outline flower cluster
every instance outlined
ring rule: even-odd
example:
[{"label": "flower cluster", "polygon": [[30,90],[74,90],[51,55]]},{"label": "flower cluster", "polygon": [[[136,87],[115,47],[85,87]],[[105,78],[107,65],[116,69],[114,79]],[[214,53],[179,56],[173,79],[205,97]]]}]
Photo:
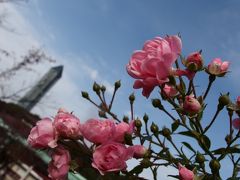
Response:
[{"label": "flower cluster", "polygon": [[[129,96],[129,100],[131,111],[130,118],[124,115],[122,122],[112,110],[113,102],[117,91],[121,85],[120,81],[115,82],[114,89],[111,100],[108,102],[105,96],[106,87],[95,82],[93,86],[93,90],[98,97],[98,101],[93,100],[87,92],[83,91],[81,96],[97,107],[100,119],[96,118],[92,118],[82,123],[77,117],[61,108],[53,119],[45,118],[37,122],[36,126],[33,127],[28,138],[28,142],[33,148],[50,150],[51,161],[48,170],[50,179],[66,179],[68,171],[75,171],[72,166],[75,154],[64,142],[77,141],[90,150],[91,158],[88,164],[95,169],[94,173],[97,173],[97,177],[102,176],[113,179],[117,176],[123,176],[127,179],[138,179],[140,174],[145,168],[149,168],[152,172],[154,180],[157,180],[157,171],[160,166],[171,166],[178,169],[178,175],[169,175],[182,180],[205,179],[221,179],[221,160],[229,158],[233,165],[232,180],[237,177],[238,166],[240,159],[234,158],[235,154],[240,152],[238,145],[236,142],[240,137],[240,95],[235,102],[230,101],[229,93],[219,95],[217,102],[216,112],[209,118],[212,113],[204,114],[207,102],[207,97],[214,81],[228,74],[229,62],[216,58],[206,65],[201,51],[194,51],[185,57],[181,54],[182,50],[182,39],[177,35],[174,36],[158,37],[145,42],[142,49],[134,52],[131,57],[129,62],[126,67],[128,74],[135,79],[133,86],[134,90],[142,88],[142,95],[148,98],[151,94],[154,88],[159,88],[158,98],[152,99],[152,105],[166,115],[172,120],[171,127],[163,126],[161,130],[157,121],[150,121],[147,113],[142,117],[143,122],[139,117],[135,118],[134,109],[135,96],[133,93]],[[229,127],[225,139],[226,145],[215,150],[214,142],[209,135],[208,132],[217,120],[218,115],[223,112],[227,112],[229,119]],[[197,75],[201,72],[208,76],[208,83],[205,90],[201,88],[196,88],[195,83]],[[140,162],[132,169],[127,172],[127,161],[132,158],[140,158]],[[182,142],[175,142],[178,138],[174,138],[175,135],[183,136],[191,139],[181,139]],[[166,108],[170,106],[173,113]],[[189,153],[184,153],[187,147]],[[138,141],[139,145],[132,145]],[[233,128],[239,130],[236,133]],[[192,148],[192,144],[198,145]],[[234,118],[235,114],[239,117]],[[225,107],[226,111],[222,111]]]},{"label": "flower cluster", "polygon": [[70,154],[67,149],[62,146],[58,144],[58,140],[61,140],[62,138],[75,139],[79,138],[81,136],[80,125],[80,121],[77,117],[63,109],[59,109],[59,110],[53,121],[49,118],[45,118],[37,122],[36,126],[32,128],[32,129],[28,137],[28,142],[33,148],[40,149],[52,148],[51,153],[52,160],[49,164],[48,173],[49,171],[49,177],[53,179],[66,179],[66,176],[69,170],[71,159]]},{"label": "flower cluster", "polygon": [[33,127],[28,138],[28,142],[32,147],[37,149],[48,148],[52,148],[51,153],[52,160],[49,164],[48,173],[49,171],[49,177],[53,179],[65,179],[70,167],[71,159],[69,151],[61,144],[61,140],[66,139],[76,140],[84,138],[89,141],[95,144],[96,146],[93,153],[93,159],[92,166],[98,170],[103,175],[108,172],[113,172],[125,170],[127,166],[126,161],[131,158],[139,158],[143,157],[147,150],[143,145],[135,145],[127,147],[124,143],[124,138],[126,134],[131,135],[134,133],[134,123],[133,119],[130,123],[123,122],[116,124],[114,120],[110,119],[90,119],[80,125],[80,121],[77,117],[63,109],[59,109],[59,110],[53,121],[49,118],[45,118],[37,122],[36,126]]}]

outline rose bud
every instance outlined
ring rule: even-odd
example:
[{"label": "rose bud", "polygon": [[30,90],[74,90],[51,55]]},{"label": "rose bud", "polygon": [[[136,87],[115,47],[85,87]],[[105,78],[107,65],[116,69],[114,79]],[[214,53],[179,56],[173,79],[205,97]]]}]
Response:
[{"label": "rose bud", "polygon": [[77,117],[72,114],[68,112],[63,109],[59,109],[58,114],[55,116],[53,124],[59,136],[63,137],[64,138],[76,139],[80,137],[81,136],[80,127],[80,121]]},{"label": "rose bud", "polygon": [[220,58],[217,58],[213,59],[211,63],[208,66],[207,71],[208,73],[213,75],[220,76],[220,77],[225,75],[227,73],[228,69],[230,63],[227,61],[222,62]]},{"label": "rose bud", "polygon": [[120,143],[124,142],[124,136],[126,133],[131,135],[133,133],[134,129],[134,121],[132,120],[129,124],[124,122],[122,122],[116,125],[115,128],[115,132],[113,137],[113,141],[120,142]]},{"label": "rose bud", "polygon": [[52,120],[48,118],[44,118],[36,123],[36,126],[32,128],[27,140],[30,145],[34,148],[45,148],[49,147],[53,148],[57,146],[56,141],[57,141],[54,129],[52,124]]},{"label": "rose bud", "polygon": [[179,179],[182,180],[194,180],[194,173],[193,172],[189,170],[185,167],[180,164],[178,165],[179,175]]},{"label": "rose bud", "polygon": [[198,100],[191,95],[187,96],[186,96],[184,101],[183,106],[184,111],[190,115],[192,115],[196,114],[200,112],[202,107],[201,106],[201,105]]},{"label": "rose bud", "polygon": [[240,128],[240,118],[237,118],[233,120],[232,123],[234,128],[239,130]]},{"label": "rose bud", "polygon": [[85,123],[81,125],[81,132],[84,138],[85,138],[91,142],[99,144],[106,142],[113,138],[115,131],[115,124],[113,120],[108,119],[104,120],[94,119],[90,119],[85,122]]},{"label": "rose bud", "polygon": [[192,71],[196,72],[194,71],[198,71],[202,69],[203,67],[203,60],[200,52],[194,52],[192,53],[188,56],[186,60],[185,65],[186,66],[188,70]]},{"label": "rose bud", "polygon": [[63,179],[67,179],[67,175],[70,167],[70,162],[71,160],[70,155],[68,151],[62,147],[58,147],[52,152],[51,157],[52,159],[48,166],[48,170],[49,176],[51,179],[57,179],[55,180]]},{"label": "rose bud", "polygon": [[169,98],[174,97],[178,94],[178,92],[174,86],[165,84],[164,88],[163,89],[163,94],[167,97]]},{"label": "rose bud", "polygon": [[130,146],[129,149],[133,151],[133,157],[136,158],[143,158],[144,156],[148,151],[144,146],[140,145],[133,145],[135,146]]},{"label": "rose bud", "polygon": [[118,143],[113,142],[109,142],[104,144],[103,144],[100,146],[98,146],[93,154],[93,159],[92,166],[95,168],[103,175],[108,172],[115,172],[123,170],[126,170],[127,166],[126,161],[131,158],[132,158],[133,154],[132,150],[128,149],[125,145]]}]

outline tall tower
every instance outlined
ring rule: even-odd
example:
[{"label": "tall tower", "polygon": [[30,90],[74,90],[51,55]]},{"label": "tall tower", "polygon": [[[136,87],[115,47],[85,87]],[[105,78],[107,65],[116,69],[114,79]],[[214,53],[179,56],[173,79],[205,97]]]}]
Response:
[{"label": "tall tower", "polygon": [[18,102],[18,104],[29,111],[35,106],[46,93],[57,81],[61,78],[63,70],[63,66],[62,65],[51,68],[41,79],[40,79],[36,85],[21,98]]}]

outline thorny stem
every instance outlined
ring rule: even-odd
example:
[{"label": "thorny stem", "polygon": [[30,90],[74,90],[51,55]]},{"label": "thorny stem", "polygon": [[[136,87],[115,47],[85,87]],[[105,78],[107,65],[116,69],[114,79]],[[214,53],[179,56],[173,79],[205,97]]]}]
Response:
[{"label": "thorny stem", "polygon": [[135,119],[134,118],[133,106],[133,102],[130,102],[131,114],[131,120]]},{"label": "thorny stem", "polygon": [[204,129],[203,134],[205,134],[212,125],[216,119],[218,115],[221,110],[222,109],[217,109],[217,110],[213,118],[208,126]]},{"label": "thorny stem", "polygon": [[215,81],[216,77],[215,75],[209,75],[209,81],[208,86],[204,94],[203,98],[204,100],[207,96],[211,87],[213,82]]},{"label": "thorny stem", "polygon": [[[114,113],[112,113],[109,109],[108,107],[105,111],[104,109],[105,112],[109,114],[112,118],[119,122],[121,122]],[[98,109],[102,110],[102,108],[93,101],[90,99],[88,99],[89,101],[90,102],[98,108]]]},{"label": "thorny stem", "polygon": [[218,159],[219,161],[223,159],[226,155],[228,151],[228,150],[232,144],[233,143],[240,137],[240,130],[239,130],[234,139],[233,138],[229,144],[228,144],[226,148],[225,153],[222,154]]},{"label": "thorny stem", "polygon": [[233,129],[232,124],[232,115],[234,115],[229,113],[229,127],[230,125],[229,130],[230,139],[232,140]]},{"label": "thorny stem", "polygon": [[109,105],[109,110],[111,110],[113,103],[117,90],[116,88],[115,88],[113,93],[111,101]]}]

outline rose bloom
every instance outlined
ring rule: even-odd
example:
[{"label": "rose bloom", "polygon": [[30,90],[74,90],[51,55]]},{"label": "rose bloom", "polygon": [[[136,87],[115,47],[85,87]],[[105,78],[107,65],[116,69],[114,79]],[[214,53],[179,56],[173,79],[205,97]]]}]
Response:
[{"label": "rose bloom", "polygon": [[144,156],[147,152],[148,151],[144,146],[140,145],[132,145],[134,146],[130,146],[129,149],[133,151],[133,157],[136,158],[140,158],[144,157]]},{"label": "rose bloom", "polygon": [[52,124],[52,120],[48,118],[44,118],[36,123],[36,126],[32,128],[27,140],[30,145],[34,148],[45,148],[49,147],[53,148],[57,146],[56,141],[57,141],[55,133],[55,131]]},{"label": "rose bloom", "polygon": [[178,92],[174,86],[165,84],[163,90],[164,95],[168,97],[168,98],[175,97],[178,93]]},{"label": "rose bloom", "polygon": [[104,120],[94,119],[90,119],[85,122],[85,123],[81,125],[81,132],[84,138],[85,138],[91,142],[99,144],[103,143],[112,139],[114,135],[115,131],[115,124],[113,120],[108,119]]},{"label": "rose bloom", "polygon": [[51,155],[52,160],[51,161],[48,166],[48,171],[50,179],[63,180],[67,179],[67,176],[70,166],[71,157],[70,156],[69,151],[60,146],[56,148]]},{"label": "rose bloom", "polygon": [[201,105],[198,100],[191,95],[190,96],[186,96],[184,101],[183,106],[184,111],[191,115],[193,115],[199,113],[202,107],[201,106]]},{"label": "rose bloom", "polygon": [[77,117],[72,114],[68,112],[63,109],[59,109],[58,114],[55,116],[53,124],[59,136],[66,138],[75,139],[79,138],[81,134],[80,129],[80,121]]},{"label": "rose bloom", "polygon": [[229,64],[231,64],[227,61],[221,62],[223,61],[219,58],[214,58],[216,59],[213,59],[211,63],[208,66],[208,70],[207,68],[208,73],[213,74],[211,75],[221,76],[225,75],[225,74],[228,70]]},{"label": "rose bloom", "polygon": [[93,159],[92,166],[95,168],[103,175],[108,172],[112,172],[124,170],[128,167],[127,166],[126,161],[131,158],[132,158],[133,154],[132,150],[129,149],[124,145],[120,143],[113,142],[109,142],[104,144],[103,144],[100,146],[98,146],[93,154]]},{"label": "rose bloom", "polygon": [[194,173],[193,172],[189,170],[185,167],[181,165],[180,164],[178,168],[179,170],[179,179],[182,180],[194,180]]},{"label": "rose bloom", "polygon": [[[190,54],[187,58],[185,63],[186,67],[188,67],[189,70],[193,71],[197,71],[203,68],[203,60],[200,52],[194,52]],[[193,69],[189,67],[192,65],[195,67]]]},{"label": "rose bloom", "polygon": [[172,64],[174,63],[181,52],[182,44],[181,39],[177,36],[168,36],[164,38],[158,37],[151,40],[145,42],[143,49],[134,52],[126,68],[129,75],[136,79],[133,87],[136,89],[143,88],[142,95],[148,98],[154,87],[159,85],[168,81],[168,77],[172,72]]},{"label": "rose bloom", "polygon": [[123,141],[124,143],[124,138],[125,134],[132,134],[134,131],[134,121],[131,121],[129,124],[124,122],[122,122],[116,125],[115,131],[113,139],[113,141],[122,143]]}]

